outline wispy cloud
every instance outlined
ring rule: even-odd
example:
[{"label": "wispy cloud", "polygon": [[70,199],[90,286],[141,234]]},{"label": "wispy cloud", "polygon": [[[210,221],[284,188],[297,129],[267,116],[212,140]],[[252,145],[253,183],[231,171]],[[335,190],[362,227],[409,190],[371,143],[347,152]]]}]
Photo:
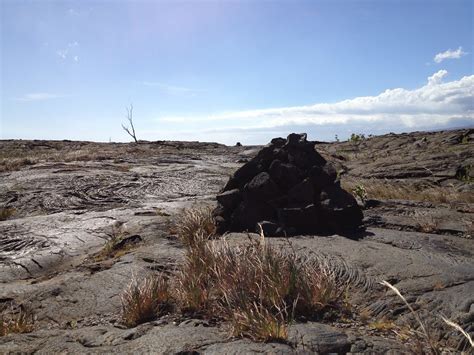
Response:
[{"label": "wispy cloud", "polygon": [[92,7],[89,7],[87,8],[83,6],[82,5],[79,9],[77,8],[70,8],[66,10],[67,15],[68,15],[72,18],[78,17],[82,17],[90,15],[92,12]]},{"label": "wispy cloud", "polygon": [[171,95],[175,95],[194,96],[200,91],[193,89],[189,88],[180,86],[169,85],[164,83],[158,82],[144,81],[140,83],[145,86],[157,88],[158,89],[162,92]]},{"label": "wispy cloud", "polygon": [[64,97],[64,95],[60,95],[51,93],[39,92],[41,93],[33,93],[25,94],[25,95],[21,97],[13,98],[13,100],[17,101],[26,102],[37,101],[41,101],[59,98]]},{"label": "wispy cloud", "polygon": [[462,56],[467,54],[467,53],[463,51],[462,47],[460,47],[456,50],[453,50],[449,49],[443,52],[436,54],[433,60],[437,63],[441,63],[443,61],[447,59],[458,59]]},{"label": "wispy cloud", "polygon": [[56,54],[63,59],[66,59],[68,54],[68,50],[66,49],[59,49],[61,50],[57,50]]},{"label": "wispy cloud", "polygon": [[69,57],[71,56],[74,61],[77,62],[79,58],[74,52],[76,52],[76,48],[79,47],[79,42],[76,41],[68,43],[66,47],[62,49],[57,49],[56,53],[61,59],[65,60]]},{"label": "wispy cloud", "polygon": [[[449,74],[446,70],[441,70],[427,78],[427,83],[419,88],[412,90],[400,88],[388,89],[376,96],[358,97],[333,103],[318,103],[313,105],[238,111],[198,117],[182,116],[162,117],[158,121],[179,126],[182,124],[188,126],[193,125],[202,132],[227,132],[269,130],[285,130],[300,126],[315,126],[322,130],[326,127],[352,127],[356,126],[363,127],[365,131],[377,130],[381,127],[395,127],[399,129],[424,129],[448,124],[454,120],[466,120],[474,123],[474,75],[464,77],[459,80],[444,83],[443,79]],[[219,128],[215,128],[218,122]]]}]

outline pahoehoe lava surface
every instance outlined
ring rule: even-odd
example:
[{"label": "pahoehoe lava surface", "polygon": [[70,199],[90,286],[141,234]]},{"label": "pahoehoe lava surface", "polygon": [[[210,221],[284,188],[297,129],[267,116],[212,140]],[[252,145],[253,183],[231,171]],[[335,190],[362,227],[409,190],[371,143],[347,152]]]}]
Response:
[{"label": "pahoehoe lava surface", "polygon": [[[392,331],[376,326],[380,321],[405,327],[416,322],[398,298],[377,283],[383,279],[395,284],[418,310],[428,326],[439,332],[442,343],[461,350],[464,345],[457,333],[445,327],[436,315],[444,314],[472,334],[474,314],[473,170],[474,160],[474,131],[466,130],[383,135],[356,142],[316,143],[316,148],[325,160],[333,164],[344,188],[350,192],[358,184],[367,189],[363,222],[366,230],[359,240],[352,240],[336,234],[323,236],[296,235],[291,239],[292,251],[312,255],[330,264],[337,273],[354,285],[349,296],[355,315],[346,323],[335,322],[294,324],[290,328],[290,344],[271,343],[260,344],[244,339],[229,339],[225,326],[200,319],[160,319],[128,330],[120,326],[120,294],[134,275],[157,271],[170,272],[182,262],[183,249],[170,235],[170,228],[183,208],[198,206],[217,207],[215,198],[235,171],[254,158],[262,147],[252,146],[229,147],[213,143],[181,142],[147,142],[131,144],[54,141],[0,141],[0,208],[8,212],[0,223],[0,309],[13,303],[29,306],[36,314],[35,330],[30,334],[12,334],[0,338],[0,352],[47,353],[65,352],[82,353],[176,353],[186,351],[202,353],[295,353],[299,351],[327,353],[381,353],[391,350],[407,353],[409,344],[400,340]],[[128,252],[116,258],[98,261],[91,257],[118,231],[128,236],[139,235],[142,240]],[[227,239],[231,243],[243,243],[249,237],[244,233],[228,233]],[[287,239],[275,237],[267,241],[283,248],[289,247]],[[363,314],[370,319],[365,321],[358,314]]]}]

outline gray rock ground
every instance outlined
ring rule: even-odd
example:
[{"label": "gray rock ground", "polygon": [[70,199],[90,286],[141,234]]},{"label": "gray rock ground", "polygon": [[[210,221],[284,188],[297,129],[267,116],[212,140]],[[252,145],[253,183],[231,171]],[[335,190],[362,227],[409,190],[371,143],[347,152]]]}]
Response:
[{"label": "gray rock ground", "polygon": [[[326,260],[349,279],[353,286],[348,296],[353,308],[353,316],[350,320],[321,323],[299,323],[291,326],[289,343],[254,343],[249,340],[229,338],[226,324],[211,324],[204,320],[178,319],[170,316],[129,329],[120,325],[120,295],[134,275],[158,271],[169,272],[182,261],[183,248],[170,234],[170,227],[184,208],[215,204],[215,195],[224,185],[230,174],[258,151],[259,147],[227,147],[215,144],[168,142],[132,144],[104,144],[77,142],[0,141],[3,171],[0,175],[0,207],[14,211],[8,219],[0,222],[0,305],[13,303],[28,305],[36,314],[35,331],[25,334],[11,334],[0,338],[0,353],[197,353],[359,353],[408,352],[413,344],[397,334],[417,324],[406,306],[392,293],[379,284],[379,280],[387,280],[398,287],[443,344],[460,349],[464,346],[458,334],[442,324],[438,316],[443,315],[457,322],[469,332],[474,333],[474,242],[472,238],[473,200],[472,179],[468,176],[456,176],[459,166],[472,166],[473,146],[470,130],[430,134],[390,135],[372,138],[355,147],[352,143],[322,144],[316,148],[344,169],[341,179],[353,179],[367,183],[370,176],[395,184],[421,184],[464,191],[462,200],[448,203],[397,199],[379,199],[365,210],[366,232],[353,239],[340,236],[297,236],[290,240],[297,253],[313,254]],[[125,235],[141,235],[142,241],[134,248],[117,258],[98,261],[92,257],[118,229]],[[420,216],[436,214],[436,223],[429,233],[420,232]],[[234,233],[226,236],[230,243],[241,243],[249,237],[245,234]],[[288,241],[272,237],[269,242],[288,248]]]}]

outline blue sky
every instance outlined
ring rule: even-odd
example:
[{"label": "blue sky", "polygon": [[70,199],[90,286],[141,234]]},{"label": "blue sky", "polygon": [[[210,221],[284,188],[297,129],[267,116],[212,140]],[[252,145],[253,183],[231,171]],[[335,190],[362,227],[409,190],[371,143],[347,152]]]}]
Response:
[{"label": "blue sky", "polygon": [[343,139],[355,131],[369,134],[474,125],[473,24],[473,1],[390,1],[39,1],[1,0],[1,115],[0,138],[47,139],[70,139],[104,141],[130,141],[120,125],[125,122],[126,106],[133,102],[135,123],[138,138],[150,140],[167,139],[214,141],[230,144],[240,141],[245,144],[265,143],[274,136],[284,136],[292,132],[308,132],[311,139],[332,140],[337,133]]}]

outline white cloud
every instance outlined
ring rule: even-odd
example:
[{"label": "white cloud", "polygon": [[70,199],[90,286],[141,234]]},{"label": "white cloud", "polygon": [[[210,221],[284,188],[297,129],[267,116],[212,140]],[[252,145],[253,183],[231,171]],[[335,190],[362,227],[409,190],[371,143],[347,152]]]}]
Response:
[{"label": "white cloud", "polygon": [[141,84],[145,86],[158,88],[161,91],[167,94],[172,95],[180,95],[195,96],[198,92],[198,91],[190,88],[170,85],[158,82],[143,81]]},{"label": "white cloud", "polygon": [[[304,126],[317,126],[321,128],[337,125],[361,125],[368,128],[392,127],[412,129],[447,125],[454,120],[466,120],[474,122],[474,75],[464,77],[458,80],[444,83],[443,79],[449,74],[446,70],[440,70],[427,79],[427,83],[419,88],[411,90],[400,88],[388,89],[378,95],[353,98],[333,103],[318,103],[313,105],[238,111],[198,117],[183,116],[163,117],[158,121],[175,125],[181,123],[188,127],[194,124],[197,130],[212,132],[227,132],[239,130],[271,130],[285,127]],[[219,129],[214,128],[219,123]]]},{"label": "white cloud", "polygon": [[447,59],[458,59],[462,56],[468,54],[462,50],[462,47],[460,47],[456,50],[453,50],[449,49],[444,52],[439,53],[435,55],[434,60],[434,62],[439,63]]},{"label": "white cloud", "polygon": [[79,56],[74,56],[73,59],[76,63],[77,62],[79,61]]},{"label": "white cloud", "polygon": [[59,98],[64,97],[63,95],[54,94],[50,93],[41,92],[39,93],[33,93],[25,94],[25,95],[21,97],[15,98],[12,100],[26,102],[37,101],[41,101]]},{"label": "white cloud", "polygon": [[441,83],[443,79],[448,73],[446,70],[442,69],[432,75],[433,76],[428,77],[428,85],[436,85]]}]

